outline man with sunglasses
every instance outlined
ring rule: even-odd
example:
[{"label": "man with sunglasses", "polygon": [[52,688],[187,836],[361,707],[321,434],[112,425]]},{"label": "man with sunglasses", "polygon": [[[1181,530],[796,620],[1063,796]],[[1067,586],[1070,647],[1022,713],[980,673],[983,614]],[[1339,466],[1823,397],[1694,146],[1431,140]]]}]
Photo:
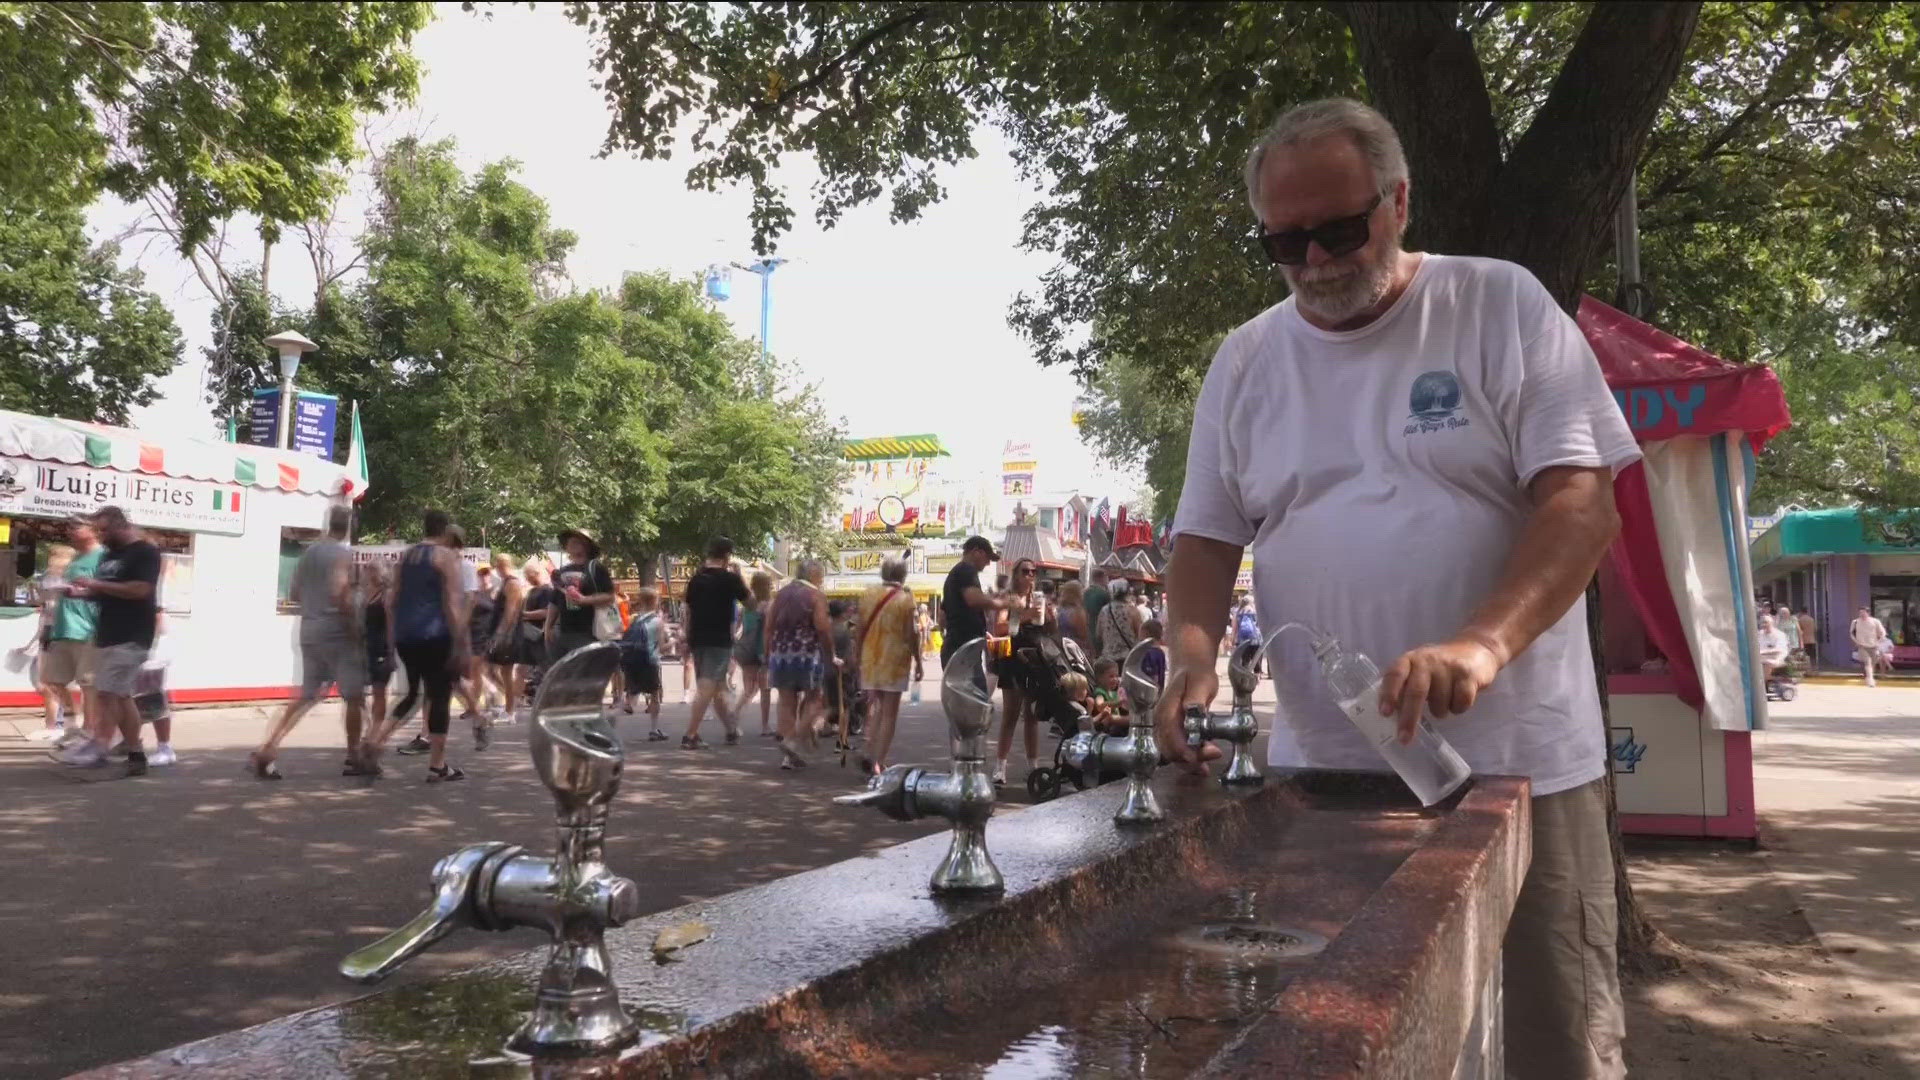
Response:
[{"label": "man with sunglasses", "polygon": [[[1478,773],[1524,775],[1532,781],[1533,860],[1504,940],[1505,1061],[1515,1077],[1621,1077],[1624,1024],[1615,960],[1616,917],[1605,805],[1606,752],[1586,634],[1583,590],[1618,527],[1610,479],[1640,453],[1578,328],[1527,270],[1498,260],[1406,252],[1399,244],[1408,219],[1410,182],[1398,137],[1383,116],[1360,103],[1336,99],[1303,104],[1279,119],[1250,153],[1245,177],[1262,247],[1293,294],[1232,332],[1218,350],[1197,402],[1170,572],[1170,678],[1159,715],[1163,752],[1188,759],[1179,724],[1183,705],[1208,703],[1217,693],[1216,654],[1242,553],[1252,546],[1258,609],[1267,628],[1297,622],[1334,634],[1384,667],[1376,706],[1408,738],[1425,713]],[[1294,739],[1270,741],[1270,764],[1383,770],[1378,752],[1327,696],[1302,635],[1281,635],[1270,664]]]}]

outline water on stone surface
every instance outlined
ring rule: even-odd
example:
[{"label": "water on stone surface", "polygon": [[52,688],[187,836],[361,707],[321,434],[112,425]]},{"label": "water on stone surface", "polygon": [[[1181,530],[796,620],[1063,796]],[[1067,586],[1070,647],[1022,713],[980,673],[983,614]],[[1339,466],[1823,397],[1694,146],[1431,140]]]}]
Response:
[{"label": "water on stone surface", "polygon": [[[1374,889],[1384,882],[1435,824],[1429,815],[1411,814],[1387,825],[1388,834],[1358,841],[1339,856],[1353,866],[1356,888],[1344,895],[1304,895],[1320,886],[1302,881],[1302,863],[1277,836],[1271,846],[1256,840],[1225,856],[1206,882],[1143,905],[1125,904],[1045,945],[1037,942],[1029,955],[979,973],[982,984],[965,992],[946,987],[930,1002],[896,1015],[856,1037],[855,1066],[863,1076],[936,1077],[945,1080],[1033,1080],[1056,1077],[1176,1077],[1199,1070],[1250,1021],[1264,1011]],[[1248,928],[1249,934],[1215,933],[1208,947],[1194,947],[1197,929],[1207,926]],[[1287,827],[1289,833],[1316,829],[1329,815],[1307,813]],[[1300,940],[1296,949],[1262,931],[1287,930]],[[1245,950],[1229,948],[1234,938],[1247,938]]]}]

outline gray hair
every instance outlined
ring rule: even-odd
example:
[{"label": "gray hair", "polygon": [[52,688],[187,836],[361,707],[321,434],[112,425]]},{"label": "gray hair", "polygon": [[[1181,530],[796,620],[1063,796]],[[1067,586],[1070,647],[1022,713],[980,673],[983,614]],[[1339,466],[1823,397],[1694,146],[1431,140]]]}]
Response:
[{"label": "gray hair", "polygon": [[1268,152],[1276,148],[1292,148],[1339,132],[1350,136],[1368,164],[1379,194],[1389,195],[1396,185],[1408,178],[1408,168],[1399,137],[1388,120],[1376,110],[1353,99],[1333,97],[1307,102],[1288,110],[1273,123],[1250,150],[1244,171],[1248,202],[1258,220],[1259,210],[1257,196],[1262,168]]},{"label": "gray hair", "polygon": [[799,563],[797,576],[801,579],[811,582],[816,578],[824,575],[825,565],[821,559],[815,558],[805,558]]},{"label": "gray hair", "polygon": [[895,584],[904,583],[908,569],[908,564],[905,560],[897,556],[889,556],[882,560],[880,571],[880,577],[883,582]]}]

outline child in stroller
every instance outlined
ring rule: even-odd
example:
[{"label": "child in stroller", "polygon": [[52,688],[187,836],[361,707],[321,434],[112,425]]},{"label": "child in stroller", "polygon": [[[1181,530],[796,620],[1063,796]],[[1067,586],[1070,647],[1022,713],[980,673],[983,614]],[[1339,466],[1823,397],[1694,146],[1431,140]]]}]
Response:
[{"label": "child in stroller", "polygon": [[1053,766],[1039,766],[1028,774],[1026,787],[1036,802],[1052,799],[1069,781],[1082,790],[1092,782],[1065,764],[1060,747],[1081,730],[1093,710],[1090,695],[1092,670],[1080,645],[1070,638],[1058,638],[1025,628],[1014,638],[1012,651],[1030,711],[1046,721],[1056,741]]}]

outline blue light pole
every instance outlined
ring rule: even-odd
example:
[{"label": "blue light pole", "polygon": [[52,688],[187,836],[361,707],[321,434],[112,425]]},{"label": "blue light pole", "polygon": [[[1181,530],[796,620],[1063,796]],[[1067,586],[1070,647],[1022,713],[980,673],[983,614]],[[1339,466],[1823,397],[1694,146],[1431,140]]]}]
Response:
[{"label": "blue light pole", "polygon": [[760,333],[760,359],[764,367],[768,351],[768,337],[770,318],[770,278],[774,270],[789,260],[776,257],[766,257],[750,264],[734,263],[734,267],[753,273],[760,278],[761,304]]}]

